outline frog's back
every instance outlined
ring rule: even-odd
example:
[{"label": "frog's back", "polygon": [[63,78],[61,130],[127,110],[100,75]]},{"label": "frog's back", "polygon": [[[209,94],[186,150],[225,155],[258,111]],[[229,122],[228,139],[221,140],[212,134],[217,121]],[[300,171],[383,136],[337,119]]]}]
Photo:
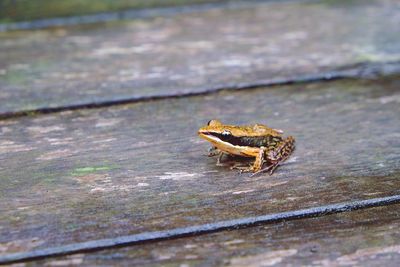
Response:
[{"label": "frog's back", "polygon": [[240,142],[242,146],[257,147],[275,148],[282,140],[282,137],[278,136],[267,135],[265,136],[258,136],[246,137],[242,137],[240,138]]},{"label": "frog's back", "polygon": [[262,124],[253,124],[255,125],[250,125],[243,128],[246,128],[246,132],[252,136],[261,136],[268,137],[266,136],[278,137],[282,136],[283,132],[283,131],[278,129],[274,129]]}]

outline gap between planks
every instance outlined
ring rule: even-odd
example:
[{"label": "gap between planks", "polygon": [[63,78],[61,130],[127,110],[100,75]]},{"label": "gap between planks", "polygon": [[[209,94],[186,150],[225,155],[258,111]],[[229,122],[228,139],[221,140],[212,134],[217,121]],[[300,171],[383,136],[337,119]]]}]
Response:
[{"label": "gap between planks", "polygon": [[380,76],[385,76],[400,73],[400,61],[394,61],[392,62],[368,63],[362,63],[353,65],[341,70],[336,70],[314,74],[295,76],[295,77],[272,79],[257,81],[250,83],[242,83],[221,85],[213,87],[205,87],[195,92],[157,94],[152,96],[142,96],[110,100],[108,101],[92,102],[55,107],[47,107],[34,109],[0,113],[0,120],[11,119],[21,117],[38,115],[83,109],[91,109],[141,102],[174,98],[178,98],[203,95],[207,95],[223,91],[239,90],[254,89],[262,87],[268,87],[304,83],[312,83],[324,81],[330,81],[342,79],[362,79]]},{"label": "gap between planks", "polygon": [[273,223],[304,218],[318,217],[345,212],[400,203],[400,195],[394,195],[392,196],[327,205],[298,210],[237,219],[222,221],[211,223],[167,230],[162,231],[148,232],[112,238],[88,241],[44,249],[35,250],[28,252],[15,253],[6,255],[0,257],[0,265],[31,261],[50,257],[61,256],[85,252],[92,252],[106,249],[143,244],[151,242],[157,242],[180,238],[200,235],[228,230],[232,230],[256,226],[262,224]]}]

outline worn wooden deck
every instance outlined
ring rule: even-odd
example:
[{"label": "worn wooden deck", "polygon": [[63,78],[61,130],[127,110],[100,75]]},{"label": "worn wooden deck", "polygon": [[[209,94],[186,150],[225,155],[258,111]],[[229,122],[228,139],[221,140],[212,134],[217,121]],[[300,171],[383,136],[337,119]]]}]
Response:
[{"label": "worn wooden deck", "polygon": [[[261,3],[205,10],[195,13],[119,22],[26,31],[0,32],[0,264],[17,263],[24,266],[112,265],[187,266],[353,266],[397,266],[400,262],[399,208],[400,198],[400,35],[400,6],[396,0],[333,2],[326,1]],[[213,117],[234,124],[258,122],[282,129],[296,137],[297,147],[292,157],[271,176],[265,174],[254,177],[215,165],[215,159],[206,157],[208,144],[197,137],[197,129]]]}]

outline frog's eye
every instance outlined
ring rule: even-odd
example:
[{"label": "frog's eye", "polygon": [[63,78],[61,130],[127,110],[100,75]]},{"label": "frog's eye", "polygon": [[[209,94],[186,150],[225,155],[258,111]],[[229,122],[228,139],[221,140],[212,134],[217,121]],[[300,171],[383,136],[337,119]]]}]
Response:
[{"label": "frog's eye", "polygon": [[213,119],[211,120],[207,123],[207,126],[215,126],[222,125],[222,123],[220,121]]},{"label": "frog's eye", "polygon": [[223,136],[226,136],[231,135],[231,132],[227,130],[224,130],[222,133]]}]

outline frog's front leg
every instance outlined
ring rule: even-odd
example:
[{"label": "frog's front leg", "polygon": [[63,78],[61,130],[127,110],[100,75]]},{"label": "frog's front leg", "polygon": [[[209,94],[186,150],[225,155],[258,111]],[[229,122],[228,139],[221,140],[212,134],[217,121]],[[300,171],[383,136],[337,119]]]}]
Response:
[{"label": "frog's front leg", "polygon": [[221,163],[222,157],[223,157],[225,153],[221,151],[221,150],[214,146],[213,146],[209,148],[208,152],[209,152],[207,156],[210,157],[218,156],[216,166],[225,166],[223,165],[225,164]]},{"label": "frog's front leg", "polygon": [[218,155],[216,166],[226,166],[222,163],[221,162],[222,158],[225,154],[225,153],[219,150],[219,157]]},{"label": "frog's front leg", "polygon": [[209,157],[213,157],[219,155],[220,155],[221,152],[217,147],[213,146],[209,148],[207,156]]},{"label": "frog's front leg", "polygon": [[267,168],[261,169],[252,175],[255,175],[259,173],[269,171],[269,172],[271,176],[276,169],[283,161],[287,160],[294,150],[295,148],[295,140],[292,136],[288,136],[283,142],[283,143],[274,150],[271,151],[267,156],[267,161],[271,163]]}]

